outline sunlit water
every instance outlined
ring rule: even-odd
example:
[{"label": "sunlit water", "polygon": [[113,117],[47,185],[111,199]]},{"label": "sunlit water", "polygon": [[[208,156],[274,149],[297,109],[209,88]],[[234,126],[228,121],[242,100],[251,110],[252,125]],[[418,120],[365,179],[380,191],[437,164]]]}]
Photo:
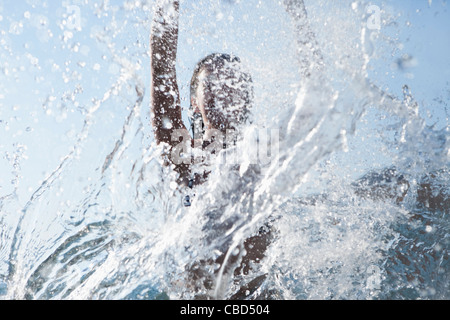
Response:
[{"label": "sunlit water", "polygon": [[[189,78],[196,61],[211,52],[234,52],[251,71],[255,85],[254,122],[246,131],[247,138],[264,129],[277,131],[279,139],[278,152],[258,165],[248,165],[249,155],[257,154],[257,145],[246,139],[240,142],[239,167],[213,162],[208,182],[192,191],[176,187],[173,169],[163,166],[150,126],[148,41],[154,1],[75,1],[71,2],[27,1],[16,7],[8,0],[0,1],[0,152],[1,156],[0,199],[0,299],[187,299],[203,297],[219,298],[324,299],[449,299],[449,187],[448,97],[428,101],[445,114],[433,127],[427,122],[413,93],[401,83],[395,88],[371,80],[372,62],[398,46],[396,17],[384,12],[377,29],[365,3],[345,1],[335,6],[324,1],[306,2],[307,20],[300,2],[220,1],[181,1],[180,40],[177,65],[182,96],[187,97]],[[242,242],[270,224],[271,240],[262,260],[254,264],[251,272],[232,276],[214,262],[203,266],[200,279],[192,280],[192,272],[200,261],[215,260],[224,253],[229,262],[243,254]],[[191,207],[182,206],[186,192],[196,192]],[[411,60],[406,57],[398,65],[407,68]],[[188,99],[182,99],[184,111],[188,109]]]}]

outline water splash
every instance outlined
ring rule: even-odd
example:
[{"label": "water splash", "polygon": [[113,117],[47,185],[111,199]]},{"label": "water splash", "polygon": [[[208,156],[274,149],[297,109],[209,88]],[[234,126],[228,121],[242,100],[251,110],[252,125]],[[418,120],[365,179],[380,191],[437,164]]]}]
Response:
[{"label": "water splash", "polygon": [[[149,81],[146,49],[153,2],[127,2],[117,6],[109,3],[81,5],[69,15],[65,7],[59,8],[58,29],[52,29],[44,5],[37,14],[25,4],[23,18],[0,12],[9,29],[1,47],[3,79],[14,73],[21,84],[30,80],[40,104],[14,100],[15,91],[2,84],[0,103],[21,106],[29,111],[20,113],[20,106],[0,113],[0,126],[13,131],[0,150],[5,156],[12,187],[0,189],[1,228],[0,261],[0,297],[8,299],[180,299],[197,298],[252,299],[383,299],[448,298],[448,159],[449,155],[448,128],[438,129],[428,126],[419,114],[420,105],[406,86],[401,97],[386,93],[370,81],[369,66],[378,49],[374,43],[380,31],[368,28],[365,2],[357,1],[335,6],[334,20],[329,19],[329,4],[285,0],[281,5],[238,1],[182,3],[179,54],[180,93],[186,92],[189,73],[199,57],[186,53],[196,47],[201,54],[219,50],[236,52],[252,71],[255,84],[255,121],[249,131],[262,127],[279,129],[279,150],[272,162],[245,166],[245,155],[237,160],[240,170],[219,162],[210,164],[212,171],[208,183],[196,189],[191,208],[182,206],[185,192],[174,184],[175,172],[162,164],[160,147],[154,145],[145,88]],[[56,164],[42,178],[37,187],[24,190],[26,156],[36,160],[35,140],[48,137],[42,126],[52,124],[52,137],[63,131],[68,148],[58,153]],[[36,50],[15,61],[8,54],[21,51],[13,45],[12,37],[23,37],[28,27],[40,22],[38,42],[55,44],[70,54],[68,58],[43,59]],[[358,165],[355,154],[367,162],[373,160],[360,151],[381,146],[379,156],[355,173],[351,168]],[[382,133],[376,142],[357,143],[359,130]],[[254,244],[266,247],[263,255],[254,262],[245,259]],[[255,146],[243,140],[235,147],[256,152]],[[58,76],[60,85],[52,84],[53,76],[44,75],[49,68]],[[18,133],[21,125],[34,130],[21,130],[36,136],[23,138]],[[27,38],[18,38],[31,50],[36,44]],[[238,34],[249,39],[247,46],[236,40]],[[29,124],[28,113],[36,117],[39,124]],[[94,13],[98,20],[86,20],[87,13]],[[74,26],[76,13],[81,14],[80,25]],[[35,79],[21,78],[27,69]],[[246,14],[249,8],[260,24]],[[61,127],[68,125],[73,129],[66,133]],[[108,76],[100,77],[99,70],[107,71]],[[373,120],[373,126],[363,126]]]}]

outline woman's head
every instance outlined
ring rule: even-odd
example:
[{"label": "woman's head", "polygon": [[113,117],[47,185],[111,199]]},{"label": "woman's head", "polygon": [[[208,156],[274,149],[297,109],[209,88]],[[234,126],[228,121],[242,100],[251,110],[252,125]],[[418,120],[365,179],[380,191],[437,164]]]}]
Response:
[{"label": "woman's head", "polygon": [[[220,130],[225,133],[229,129],[236,129],[247,121],[249,117],[249,110],[251,106],[253,95],[252,81],[250,75],[242,70],[239,58],[225,54],[220,54],[214,53],[201,60],[197,65],[194,71],[191,82],[191,102],[192,124],[203,122],[205,128]],[[199,128],[194,128],[194,135],[198,134]]]}]

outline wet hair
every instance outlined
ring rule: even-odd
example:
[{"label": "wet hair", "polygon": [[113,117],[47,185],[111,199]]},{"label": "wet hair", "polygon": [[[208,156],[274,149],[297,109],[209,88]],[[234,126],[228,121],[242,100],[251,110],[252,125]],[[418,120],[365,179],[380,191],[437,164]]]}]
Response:
[{"label": "wet hair", "polygon": [[[249,73],[245,72],[242,68],[239,57],[227,54],[219,53],[212,53],[198,62],[192,76],[190,87],[190,91],[191,101],[197,94],[197,90],[200,83],[201,73],[204,71],[211,73],[213,73],[218,70],[233,70],[233,75],[239,84],[239,90],[242,95],[243,101],[243,106],[241,106],[239,111],[240,117],[235,121],[239,124],[242,124],[248,121],[253,98],[253,90],[252,79]],[[204,130],[200,115],[193,114],[192,105],[191,103],[190,117],[193,134],[195,136],[195,131]]]}]

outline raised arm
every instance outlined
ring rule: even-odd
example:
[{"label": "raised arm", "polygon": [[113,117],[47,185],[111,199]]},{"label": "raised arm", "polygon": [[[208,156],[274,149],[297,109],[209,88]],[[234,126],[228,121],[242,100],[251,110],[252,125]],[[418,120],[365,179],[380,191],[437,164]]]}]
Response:
[{"label": "raised arm", "polygon": [[187,140],[183,143],[190,143],[190,139],[188,131],[182,122],[182,118],[179,93],[176,76],[176,59],[178,39],[179,0],[158,0],[151,30],[150,49],[151,67],[152,123],[154,129],[155,137],[157,144],[166,143],[171,147],[168,151],[169,159],[175,166],[175,171],[179,173],[178,183],[185,185],[189,185],[190,175],[190,164],[179,162],[180,157],[174,155],[179,154],[180,136]]},{"label": "raised arm", "polygon": [[150,48],[151,68],[151,74],[152,78],[151,83],[152,107],[151,108],[153,115],[152,123],[154,128],[157,143],[165,142],[173,147],[177,143],[172,140],[172,133],[177,129],[186,129],[182,121],[179,91],[176,76],[176,60],[178,37],[179,0],[158,0],[151,30]]}]

